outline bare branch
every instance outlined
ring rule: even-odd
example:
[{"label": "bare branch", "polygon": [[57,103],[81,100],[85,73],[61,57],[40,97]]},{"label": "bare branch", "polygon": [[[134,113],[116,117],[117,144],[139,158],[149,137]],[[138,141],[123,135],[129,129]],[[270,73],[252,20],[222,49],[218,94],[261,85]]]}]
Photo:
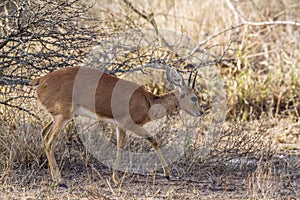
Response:
[{"label": "bare branch", "polygon": [[[18,91],[22,86],[27,85],[30,79],[37,77],[46,72],[50,72],[60,67],[80,65],[92,46],[96,45],[100,36],[99,32],[95,24],[96,19],[89,16],[87,12],[91,6],[83,3],[79,0],[64,1],[56,0],[52,1],[42,0],[37,1],[19,0],[13,1],[5,1],[0,4],[0,85],[3,89],[5,95],[0,97],[0,104],[25,111],[27,110],[18,106],[18,97],[27,98],[23,93],[27,93],[29,97],[29,89],[21,89],[20,94]],[[11,100],[8,104],[8,99]]]},{"label": "bare branch", "polygon": [[291,21],[272,21],[258,22],[244,21],[234,26],[229,27],[224,29],[217,33],[210,36],[205,40],[200,43],[193,49],[190,52],[185,58],[186,59],[190,56],[194,54],[196,51],[201,50],[201,47],[209,42],[215,38],[229,31],[239,28],[243,26],[260,26],[279,25],[287,25],[300,26],[300,24],[299,22]]},{"label": "bare branch", "polygon": [[23,111],[27,113],[31,116],[32,116],[38,120],[40,120],[40,118],[32,112],[31,111],[20,106],[15,105],[7,103],[8,102],[0,102],[0,104],[10,107],[16,109]]},{"label": "bare branch", "polygon": [[144,13],[140,11],[131,4],[133,3],[131,3],[127,0],[123,0],[123,1],[127,6],[141,17],[151,24],[155,30],[158,35],[158,27],[155,21],[153,13],[148,14],[144,12]]}]

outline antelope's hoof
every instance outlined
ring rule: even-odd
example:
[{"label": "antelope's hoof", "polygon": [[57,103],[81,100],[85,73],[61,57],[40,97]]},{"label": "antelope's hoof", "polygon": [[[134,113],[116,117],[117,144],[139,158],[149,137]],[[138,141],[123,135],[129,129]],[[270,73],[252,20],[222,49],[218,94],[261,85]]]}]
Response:
[{"label": "antelope's hoof", "polygon": [[67,189],[68,188],[67,184],[63,183],[59,183],[57,186],[61,188],[63,188]]}]

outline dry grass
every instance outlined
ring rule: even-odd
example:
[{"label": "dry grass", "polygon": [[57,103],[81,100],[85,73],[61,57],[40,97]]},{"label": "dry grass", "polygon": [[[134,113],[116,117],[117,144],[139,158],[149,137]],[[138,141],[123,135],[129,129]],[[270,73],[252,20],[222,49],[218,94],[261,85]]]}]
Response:
[{"label": "dry grass", "polygon": [[172,165],[173,181],[168,181],[156,173],[144,176],[138,174],[124,173],[121,184],[117,186],[112,185],[111,178],[112,169],[105,166],[95,159],[87,152],[79,137],[74,131],[72,123],[64,132],[65,133],[57,143],[56,147],[57,155],[63,175],[69,187],[68,189],[57,188],[52,185],[48,168],[39,135],[40,124],[24,124],[19,128],[11,130],[9,126],[0,126],[11,134],[1,135],[1,148],[5,147],[1,155],[1,193],[8,199],[32,198],[45,199],[63,199],[68,198],[75,199],[94,198],[107,199],[165,198],[170,199],[185,198],[196,199],[205,197],[209,198],[268,199],[296,198],[299,192],[300,169],[299,148],[281,150],[276,147],[274,135],[281,133],[276,122],[265,119],[256,121],[234,124],[227,124],[222,128],[219,141],[208,156],[202,157],[199,151],[201,147],[200,139],[196,139],[189,147],[184,156]]},{"label": "dry grass", "polygon": [[[119,186],[112,185],[111,178],[112,170],[93,158],[86,150],[75,130],[76,123],[70,123],[56,144],[57,157],[62,173],[68,184],[68,189],[56,188],[51,181],[47,163],[39,132],[49,119],[39,107],[34,100],[30,99],[25,102],[17,99],[13,102],[24,105],[43,119],[38,121],[24,112],[2,106],[0,108],[0,193],[3,199],[173,199],[293,199],[300,198],[300,154],[299,125],[300,103],[300,28],[295,26],[245,26],[222,34],[202,46],[215,57],[219,58],[227,48],[225,56],[226,62],[221,62],[218,66],[226,87],[227,97],[227,121],[220,129],[219,139],[208,155],[201,156],[202,138],[206,135],[205,119],[199,129],[199,135],[191,141],[184,155],[172,165],[173,181],[168,181],[159,176],[160,170],[148,176],[128,173],[123,174],[123,180]],[[236,22],[232,12],[226,5],[226,1],[173,1],[134,1],[137,8],[153,14],[159,27],[184,32],[196,41],[202,41]],[[254,0],[256,1],[237,1],[236,6],[244,18],[251,21],[284,20],[299,21],[300,6],[298,1]],[[115,27],[112,32],[123,31],[142,23],[147,23],[140,19],[128,8],[112,6],[107,3],[115,1],[98,1],[95,6],[95,10],[102,8],[102,14],[109,11],[113,13],[110,17],[114,19],[106,27]],[[7,99],[13,96],[1,95],[0,99]],[[14,95],[22,94],[22,91],[15,91]],[[10,88],[1,88],[2,93]],[[143,143],[143,147],[147,150],[148,146]],[[137,146],[136,141],[132,139],[132,143]],[[231,39],[236,35],[236,40]]]}]

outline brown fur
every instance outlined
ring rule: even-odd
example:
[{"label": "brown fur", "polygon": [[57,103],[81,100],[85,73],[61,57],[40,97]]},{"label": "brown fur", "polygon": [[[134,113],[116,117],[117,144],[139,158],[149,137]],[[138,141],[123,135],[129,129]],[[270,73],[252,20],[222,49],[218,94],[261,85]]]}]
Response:
[{"label": "brown fur", "polygon": [[[151,93],[144,89],[144,87],[128,81],[120,79],[109,74],[101,72],[97,69],[73,67],[75,68],[67,68],[50,73],[43,77],[31,81],[30,85],[38,85],[37,92],[38,99],[51,115],[64,114],[66,118],[72,118],[74,113],[74,108],[72,104],[72,100],[91,111],[96,110],[97,116],[113,119],[113,115],[111,109],[111,100],[113,91],[117,83],[123,85],[128,90],[132,89],[134,92],[131,97],[129,105],[129,109],[131,117],[136,124],[142,125],[150,121],[149,112],[150,107],[154,104],[162,104],[167,110],[167,114],[179,109],[179,104],[176,97],[173,93],[169,93],[162,96],[158,96]],[[96,97],[94,96],[95,92],[89,88],[94,85],[97,84],[97,88]],[[80,68],[80,76],[77,76]],[[78,84],[75,85],[75,78]],[[123,96],[120,93],[120,98]],[[78,97],[74,95],[79,94]]]}]

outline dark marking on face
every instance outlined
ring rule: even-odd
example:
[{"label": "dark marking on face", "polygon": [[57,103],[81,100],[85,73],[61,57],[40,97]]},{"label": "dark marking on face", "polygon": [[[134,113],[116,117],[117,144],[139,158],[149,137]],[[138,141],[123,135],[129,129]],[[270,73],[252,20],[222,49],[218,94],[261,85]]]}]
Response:
[{"label": "dark marking on face", "polygon": [[197,101],[197,97],[191,97],[191,99],[194,103],[195,102]]}]

